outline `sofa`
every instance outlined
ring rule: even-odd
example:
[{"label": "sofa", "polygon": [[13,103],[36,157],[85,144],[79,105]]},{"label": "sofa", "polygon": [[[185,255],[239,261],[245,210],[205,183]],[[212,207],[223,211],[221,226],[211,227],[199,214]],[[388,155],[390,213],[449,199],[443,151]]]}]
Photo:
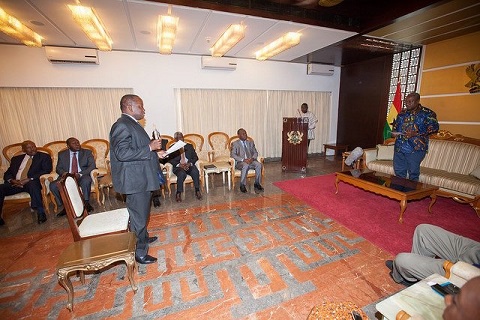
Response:
[{"label": "sofa", "polygon": [[[480,218],[480,139],[469,138],[459,135],[454,135],[447,131],[442,130],[430,137],[429,150],[421,165],[419,181],[440,187],[437,196],[451,197],[457,202],[470,204],[475,210]],[[377,145],[377,148],[365,149],[363,159],[364,167],[374,171],[394,175],[393,162],[394,145],[392,144]]]}]

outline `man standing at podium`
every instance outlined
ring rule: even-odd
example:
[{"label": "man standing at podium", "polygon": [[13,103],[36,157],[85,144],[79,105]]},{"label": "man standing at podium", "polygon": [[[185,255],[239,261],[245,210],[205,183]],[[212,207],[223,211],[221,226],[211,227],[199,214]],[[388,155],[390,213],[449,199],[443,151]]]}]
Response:
[{"label": "man standing at podium", "polygon": [[308,139],[307,148],[309,147],[311,140],[315,139],[315,136],[314,131],[316,127],[316,122],[317,124],[318,120],[315,115],[311,112],[308,111],[308,104],[304,102],[301,106],[301,117],[303,118],[307,118],[308,120]]}]

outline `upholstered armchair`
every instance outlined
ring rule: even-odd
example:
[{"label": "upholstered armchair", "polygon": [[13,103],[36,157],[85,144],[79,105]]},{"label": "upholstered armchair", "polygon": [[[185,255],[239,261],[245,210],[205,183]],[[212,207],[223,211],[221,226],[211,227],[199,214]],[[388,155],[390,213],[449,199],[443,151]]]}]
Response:
[{"label": "upholstered armchair", "polygon": [[91,139],[85,141],[81,144],[82,148],[87,148],[91,150],[94,154],[96,166],[96,169],[92,170],[91,174],[92,182],[92,190],[96,195],[97,203],[100,204],[104,201],[101,200],[101,191],[99,185],[99,179],[106,175],[110,173],[109,166],[109,161],[108,157],[109,153],[109,141],[104,139]]},{"label": "upholstered armchair", "polygon": [[[235,161],[233,158],[229,158],[229,160],[228,160],[231,165],[232,175],[232,188],[234,188],[235,183],[235,179],[241,177],[241,170],[236,169],[235,166]],[[259,155],[256,160],[262,164],[261,179],[261,184],[263,184],[265,173],[264,158]],[[229,147],[229,150],[231,150],[233,142],[234,142],[239,139],[238,136],[234,136],[229,139],[228,143]],[[255,178],[255,170],[253,169],[249,169],[247,175],[247,179],[252,177]],[[253,142],[254,141],[251,137],[247,137],[247,141],[248,140]]]},{"label": "upholstered armchair", "polygon": [[230,157],[230,151],[228,141],[229,143],[229,137],[226,133],[222,132],[213,132],[208,135],[208,141],[211,148],[210,155],[210,159],[212,162],[223,161],[228,161]]}]

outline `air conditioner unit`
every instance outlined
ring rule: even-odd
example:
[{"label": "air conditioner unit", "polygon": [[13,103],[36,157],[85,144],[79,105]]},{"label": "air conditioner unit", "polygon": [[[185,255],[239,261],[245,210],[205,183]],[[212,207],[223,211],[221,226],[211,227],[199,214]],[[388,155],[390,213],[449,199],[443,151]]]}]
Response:
[{"label": "air conditioner unit", "polygon": [[59,47],[45,46],[45,50],[47,58],[51,63],[78,63],[95,64],[99,64],[99,61],[96,49],[76,48],[63,47]]},{"label": "air conditioner unit", "polygon": [[202,56],[201,59],[201,65],[202,69],[207,69],[228,70],[235,70],[237,66],[237,63],[235,58],[214,57],[208,56]]},{"label": "air conditioner unit", "polygon": [[315,64],[309,63],[311,64],[307,64],[307,74],[310,75],[321,75],[330,76],[334,74],[334,66],[329,65]]}]

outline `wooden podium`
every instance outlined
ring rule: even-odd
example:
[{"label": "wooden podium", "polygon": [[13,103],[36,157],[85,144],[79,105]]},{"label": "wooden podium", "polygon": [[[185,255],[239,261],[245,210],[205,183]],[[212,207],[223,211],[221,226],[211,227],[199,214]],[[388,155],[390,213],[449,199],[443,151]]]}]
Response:
[{"label": "wooden podium", "polygon": [[283,120],[282,143],[282,171],[297,172],[305,173],[307,164],[308,118],[290,118],[284,117]]}]

